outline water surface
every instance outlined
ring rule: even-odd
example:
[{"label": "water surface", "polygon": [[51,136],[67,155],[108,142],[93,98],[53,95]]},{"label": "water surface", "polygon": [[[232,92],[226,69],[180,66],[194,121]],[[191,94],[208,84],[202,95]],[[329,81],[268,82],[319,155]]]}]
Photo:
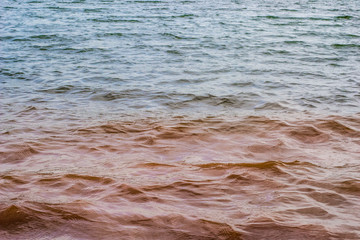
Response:
[{"label": "water surface", "polygon": [[0,5],[0,235],[4,239],[360,239],[360,173],[360,29],[360,5],[358,1],[232,0],[160,1],[111,0],[45,1],[3,0]]}]

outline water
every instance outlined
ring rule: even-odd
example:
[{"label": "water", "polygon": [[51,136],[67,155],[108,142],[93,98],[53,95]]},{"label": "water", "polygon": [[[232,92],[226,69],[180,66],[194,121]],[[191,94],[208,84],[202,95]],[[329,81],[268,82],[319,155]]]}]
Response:
[{"label": "water", "polygon": [[0,6],[0,239],[360,239],[360,206],[358,200],[360,196],[360,5],[358,1],[246,0],[151,1],[119,0],[38,1],[2,0]]}]

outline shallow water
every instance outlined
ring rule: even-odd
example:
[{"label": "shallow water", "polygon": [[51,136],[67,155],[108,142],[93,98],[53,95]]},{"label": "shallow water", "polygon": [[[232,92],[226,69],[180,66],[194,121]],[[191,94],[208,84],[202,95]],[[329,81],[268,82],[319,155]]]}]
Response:
[{"label": "shallow water", "polygon": [[99,1],[21,1],[5,0],[0,2],[0,167],[0,239],[360,239],[360,114],[359,107],[360,93],[360,6],[357,1],[266,1],[200,1]]}]

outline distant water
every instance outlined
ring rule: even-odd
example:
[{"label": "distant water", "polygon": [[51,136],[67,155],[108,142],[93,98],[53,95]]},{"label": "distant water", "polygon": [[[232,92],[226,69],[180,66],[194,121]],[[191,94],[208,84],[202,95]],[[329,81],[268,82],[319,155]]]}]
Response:
[{"label": "distant water", "polygon": [[155,1],[117,0],[0,0],[0,239],[288,239],[360,239],[360,3],[356,0],[193,0],[159,0]]}]

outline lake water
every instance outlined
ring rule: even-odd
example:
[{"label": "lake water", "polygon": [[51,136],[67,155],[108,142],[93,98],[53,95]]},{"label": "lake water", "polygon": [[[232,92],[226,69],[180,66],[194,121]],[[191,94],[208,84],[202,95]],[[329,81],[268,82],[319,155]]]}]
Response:
[{"label": "lake water", "polygon": [[0,8],[0,239],[321,239],[360,239],[360,3],[356,0],[193,0],[76,0],[1,0]]}]

